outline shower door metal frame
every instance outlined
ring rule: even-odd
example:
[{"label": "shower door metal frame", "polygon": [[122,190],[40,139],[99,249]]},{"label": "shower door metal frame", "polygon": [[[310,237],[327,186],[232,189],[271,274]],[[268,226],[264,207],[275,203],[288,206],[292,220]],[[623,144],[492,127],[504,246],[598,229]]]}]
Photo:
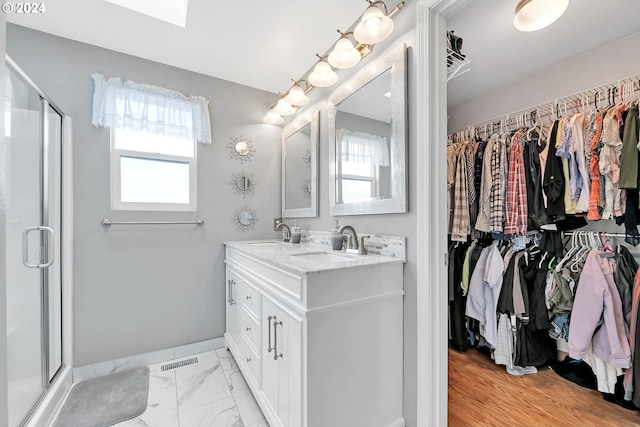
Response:
[{"label": "shower door metal frame", "polygon": [[[39,158],[40,218],[39,230],[42,226],[49,227],[49,196],[50,184],[48,180],[50,168],[48,152],[51,148],[49,134],[49,107],[60,116],[60,194],[60,210],[63,211],[63,195],[62,162],[64,145],[65,125],[65,115],[62,111],[29,77],[7,53],[5,57],[8,71],[12,72],[30,89],[40,98],[41,104]],[[49,325],[49,268],[40,268],[41,308],[42,387],[43,391],[32,408],[19,425],[24,425],[29,421],[44,399],[50,387],[56,380],[64,368],[64,338],[63,313],[61,309],[61,343],[60,348],[61,356],[61,363],[55,373],[51,376],[50,358]],[[40,255],[39,264],[44,264],[44,253],[51,254],[49,245],[54,245],[56,241],[47,234],[40,232]],[[62,278],[62,257],[61,253],[56,255],[60,264],[60,292],[63,293]],[[63,233],[63,222],[61,213],[58,239],[62,239]],[[62,241],[60,241],[60,252],[62,252]],[[64,300],[61,295],[61,305]]]}]

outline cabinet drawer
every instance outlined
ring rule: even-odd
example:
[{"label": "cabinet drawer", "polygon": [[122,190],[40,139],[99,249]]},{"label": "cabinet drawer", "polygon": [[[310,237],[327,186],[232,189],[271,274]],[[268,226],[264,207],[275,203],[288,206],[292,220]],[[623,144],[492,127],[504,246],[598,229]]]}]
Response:
[{"label": "cabinet drawer", "polygon": [[261,334],[260,325],[253,316],[244,306],[241,315],[241,323],[242,333],[246,338],[248,342],[252,346],[252,350],[257,352],[261,347]]},{"label": "cabinet drawer", "polygon": [[260,293],[258,290],[248,283],[246,281],[244,284],[244,294],[242,300],[244,305],[255,317],[259,319],[261,314]]},{"label": "cabinet drawer", "polygon": [[249,342],[246,336],[243,336],[241,340],[242,342],[241,344],[243,348],[243,361],[249,369],[249,373],[260,388],[262,386],[261,371],[261,362],[260,358],[254,350],[252,346]]}]

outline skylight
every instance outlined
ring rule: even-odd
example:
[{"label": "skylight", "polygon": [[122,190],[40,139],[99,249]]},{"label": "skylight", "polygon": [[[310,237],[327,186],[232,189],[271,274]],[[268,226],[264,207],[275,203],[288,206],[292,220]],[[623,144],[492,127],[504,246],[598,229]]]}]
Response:
[{"label": "skylight", "polygon": [[188,0],[155,0],[151,1],[147,0],[104,0],[119,6],[147,15],[156,19],[164,21],[183,28],[186,26],[186,18],[187,14]]}]

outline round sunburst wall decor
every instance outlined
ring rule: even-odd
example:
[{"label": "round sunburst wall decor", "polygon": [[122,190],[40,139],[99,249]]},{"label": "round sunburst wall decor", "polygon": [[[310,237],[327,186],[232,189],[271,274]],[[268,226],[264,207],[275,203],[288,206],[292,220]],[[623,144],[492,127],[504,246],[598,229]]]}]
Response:
[{"label": "round sunburst wall decor", "polygon": [[230,184],[233,189],[235,194],[239,194],[246,198],[248,196],[254,194],[254,191],[257,184],[255,180],[254,175],[246,172],[242,171],[233,175]]},{"label": "round sunburst wall decor", "polygon": [[255,152],[255,149],[250,140],[244,137],[241,136],[237,137],[232,137],[230,141],[227,146],[231,154],[231,158],[239,160],[243,163],[246,162],[251,161]]},{"label": "round sunburst wall decor", "polygon": [[257,215],[255,210],[246,206],[236,209],[233,216],[233,220],[237,227],[244,231],[255,228],[255,224],[258,219]]}]

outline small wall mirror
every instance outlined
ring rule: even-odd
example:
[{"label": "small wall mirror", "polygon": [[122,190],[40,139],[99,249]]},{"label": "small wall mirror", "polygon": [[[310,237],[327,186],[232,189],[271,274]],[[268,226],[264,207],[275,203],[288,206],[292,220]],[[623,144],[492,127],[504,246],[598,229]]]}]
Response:
[{"label": "small wall mirror", "polygon": [[407,159],[406,106],[407,102],[406,79],[406,46],[402,44],[359,72],[331,95],[329,103],[330,179],[330,215],[381,214],[407,212]]},{"label": "small wall mirror", "polygon": [[247,207],[243,207],[236,210],[233,217],[234,221],[239,228],[243,230],[254,228],[257,217],[256,212],[252,209]]},{"label": "small wall mirror", "polygon": [[256,186],[256,182],[254,176],[244,171],[243,171],[233,175],[230,184],[233,188],[235,194],[239,194],[246,197],[253,194]]},{"label": "small wall mirror", "polygon": [[249,140],[243,137],[232,137],[230,142],[228,143],[227,147],[231,153],[231,157],[241,161],[243,163],[247,161],[251,161],[255,150],[253,146]]},{"label": "small wall mirror", "polygon": [[282,143],[282,217],[318,217],[318,181],[317,177],[318,159],[318,138],[319,114],[317,110],[300,116],[283,130]]}]

